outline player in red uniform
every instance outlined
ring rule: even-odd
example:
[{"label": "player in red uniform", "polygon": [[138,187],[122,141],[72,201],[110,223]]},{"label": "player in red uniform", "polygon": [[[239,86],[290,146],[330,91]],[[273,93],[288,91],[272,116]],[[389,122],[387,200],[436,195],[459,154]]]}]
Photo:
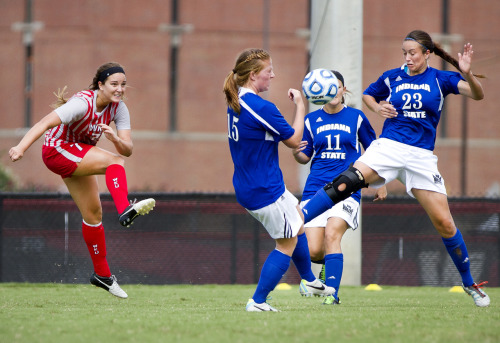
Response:
[{"label": "player in red uniform", "polygon": [[[115,276],[111,274],[106,258],[106,250],[104,229],[102,223],[102,209],[96,175],[105,174],[106,183],[118,211],[121,225],[129,227],[137,216],[147,214],[155,205],[155,199],[148,199],[130,204],[128,197],[128,191],[123,156],[131,156],[133,148],[129,112],[123,100],[126,84],[125,73],[121,65],[112,61],[99,67],[88,90],[81,91],[68,100],[64,98],[64,90],[57,95],[58,101],[53,105],[55,109],[39,121],[27,132],[18,145],[10,149],[9,156],[13,162],[22,158],[25,151],[45,133],[45,138],[42,151],[43,161],[50,170],[62,177],[83,218],[82,233],[92,259],[94,271],[90,278],[91,283],[108,291],[115,296],[122,298],[128,297],[118,284]],[[118,154],[107,151],[95,146],[102,134],[113,143]],[[109,126],[112,120],[115,124],[117,133]]]}]

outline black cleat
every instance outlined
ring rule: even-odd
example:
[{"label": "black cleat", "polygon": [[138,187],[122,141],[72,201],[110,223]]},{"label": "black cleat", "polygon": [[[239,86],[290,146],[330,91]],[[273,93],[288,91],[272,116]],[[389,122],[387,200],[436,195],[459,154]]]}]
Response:
[{"label": "black cleat", "polygon": [[139,215],[143,215],[147,214],[154,208],[155,204],[155,200],[151,198],[136,202],[135,202],[128,206],[123,213],[119,215],[119,221],[122,226],[129,227],[133,224],[133,222]]}]

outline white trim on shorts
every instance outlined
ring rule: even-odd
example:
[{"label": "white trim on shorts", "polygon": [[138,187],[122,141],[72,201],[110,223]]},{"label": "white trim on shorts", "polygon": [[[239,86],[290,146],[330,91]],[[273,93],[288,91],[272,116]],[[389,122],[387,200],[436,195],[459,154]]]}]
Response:
[{"label": "white trim on shorts", "polygon": [[[331,208],[327,210],[315,218],[304,225],[305,228],[318,227],[325,228],[329,218],[336,217],[343,219],[347,223],[349,227],[356,231],[359,225],[359,213],[360,203],[355,200],[351,197],[348,198],[336,204]],[[301,208],[305,206],[310,199],[303,201],[300,203]]]},{"label": "white trim on shorts", "polygon": [[358,160],[372,169],[381,177],[386,181],[379,182],[370,184],[370,187],[377,188],[394,180],[397,179],[405,185],[408,194],[412,197],[414,197],[410,189],[419,189],[433,191],[447,195],[444,180],[438,170],[437,165],[438,157],[429,150],[412,146],[384,138],[379,138],[371,143],[369,147],[365,152]]},{"label": "white trim on shorts", "polygon": [[269,234],[273,239],[290,238],[295,237],[304,223],[297,209],[298,201],[296,197],[285,188],[285,192],[273,203],[257,210],[252,211],[247,209],[248,212],[261,223]]},{"label": "white trim on shorts", "polygon": [[[81,162],[82,158],[74,155],[61,147],[62,146],[55,146],[54,148],[63,156],[69,160],[73,162],[77,163]],[[80,150],[81,150],[80,145],[79,147],[78,143],[72,143]]]}]

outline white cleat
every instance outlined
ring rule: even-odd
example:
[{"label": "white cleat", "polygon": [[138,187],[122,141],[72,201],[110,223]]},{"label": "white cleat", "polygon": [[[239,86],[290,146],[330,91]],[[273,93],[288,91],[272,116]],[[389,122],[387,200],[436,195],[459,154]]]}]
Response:
[{"label": "white cleat", "polygon": [[133,224],[133,221],[140,215],[145,215],[149,213],[153,209],[155,205],[155,199],[151,198],[137,202],[135,201],[125,209],[123,213],[119,217],[119,221],[122,226],[129,227]]},{"label": "white cleat", "polygon": [[299,284],[299,292],[301,296],[308,297],[312,297],[313,294],[308,290],[307,285],[306,287],[307,281],[305,280],[303,278]]},{"label": "white cleat", "polygon": [[281,312],[268,304],[265,302],[260,304],[256,303],[253,299],[249,299],[246,305],[246,311],[251,312],[266,312],[264,311],[273,312]]},{"label": "white cleat", "polygon": [[326,285],[322,283],[319,279],[315,279],[314,281],[308,282],[306,280],[302,280],[301,283],[304,282],[305,289],[310,293],[315,296],[322,297],[332,295],[336,292],[335,288]]},{"label": "white cleat", "polygon": [[466,287],[462,284],[462,286],[465,292],[472,297],[474,301],[476,306],[481,307],[486,307],[490,305],[490,299],[488,295],[481,289],[483,285],[487,283],[487,281],[483,282],[482,281],[479,285],[475,283],[473,285]]},{"label": "white cleat", "polygon": [[96,286],[104,289],[108,291],[113,295],[120,298],[128,298],[128,296],[126,292],[122,290],[120,286],[118,284],[115,276],[113,275],[110,277],[101,277],[99,276],[95,273],[93,273],[90,278],[90,283]]}]

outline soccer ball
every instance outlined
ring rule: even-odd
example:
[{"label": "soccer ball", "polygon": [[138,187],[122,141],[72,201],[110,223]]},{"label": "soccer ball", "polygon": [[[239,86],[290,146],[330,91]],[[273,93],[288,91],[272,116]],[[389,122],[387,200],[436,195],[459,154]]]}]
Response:
[{"label": "soccer ball", "polygon": [[334,73],[326,69],[314,69],[306,75],[302,83],[302,90],[304,95],[309,102],[316,105],[323,105],[333,100],[333,98],[337,95],[338,87],[338,81]]}]

